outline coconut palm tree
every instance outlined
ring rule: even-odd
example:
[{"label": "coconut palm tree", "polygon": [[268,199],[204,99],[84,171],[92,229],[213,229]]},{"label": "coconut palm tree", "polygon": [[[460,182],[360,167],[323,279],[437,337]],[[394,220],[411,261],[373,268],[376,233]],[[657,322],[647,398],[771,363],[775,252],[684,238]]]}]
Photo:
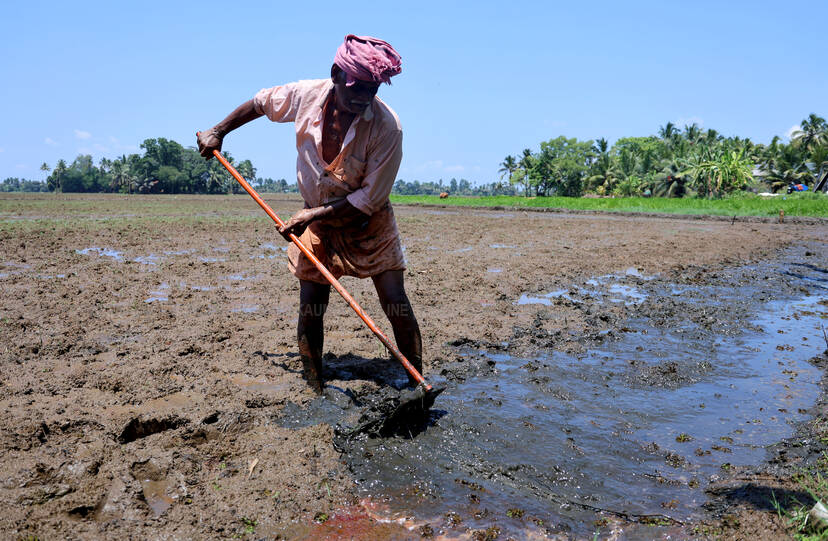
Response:
[{"label": "coconut palm tree", "polygon": [[661,164],[661,170],[654,178],[653,195],[659,197],[682,197],[688,194],[689,186],[688,177],[681,174],[682,170],[681,164],[673,158],[669,160],[663,160]]},{"label": "coconut palm tree", "polygon": [[668,142],[672,140],[677,133],[675,126],[672,122],[667,122],[665,125],[659,128],[659,136],[663,141]]},{"label": "coconut palm tree", "polygon": [[685,125],[684,130],[684,137],[692,146],[698,143],[701,137],[701,130],[697,123],[693,123],[690,125]]},{"label": "coconut palm tree", "polygon": [[61,192],[63,187],[62,184],[63,177],[68,169],[66,162],[61,158],[57,163],[53,171],[53,174],[55,178],[55,183],[54,188],[56,192]]},{"label": "coconut palm tree", "polygon": [[828,126],[825,119],[811,112],[808,118],[802,121],[799,129],[795,130],[792,134],[791,140],[809,150],[813,147],[828,143]]},{"label": "coconut palm tree", "polygon": [[704,141],[707,145],[711,146],[720,141],[723,137],[714,129],[708,129],[704,136]]},{"label": "coconut palm tree", "polygon": [[609,146],[606,139],[602,138],[597,140],[593,146],[593,150],[596,154],[595,160],[590,167],[590,173],[585,182],[585,190],[590,191],[595,190],[599,195],[603,195],[611,191],[615,183],[616,178],[613,169],[613,160],[609,153]]},{"label": "coconut palm tree", "polygon": [[523,150],[521,159],[518,164],[523,173],[523,177],[521,183],[524,188],[524,195],[528,197],[530,194],[531,189],[530,182],[530,172],[534,164],[534,161],[531,150],[527,148]]},{"label": "coconut palm tree", "polygon": [[514,173],[518,166],[517,162],[514,156],[507,155],[504,159],[499,165],[498,173],[500,173],[500,178],[503,179],[504,177],[511,178],[512,174]]}]

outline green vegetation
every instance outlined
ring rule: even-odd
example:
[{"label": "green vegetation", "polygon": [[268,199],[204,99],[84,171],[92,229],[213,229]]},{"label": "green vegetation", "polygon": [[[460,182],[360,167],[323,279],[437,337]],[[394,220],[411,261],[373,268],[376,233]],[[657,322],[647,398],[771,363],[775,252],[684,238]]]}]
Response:
[{"label": "green vegetation", "polygon": [[[509,155],[499,164],[500,181],[475,185],[466,179],[443,181],[397,180],[392,188],[395,195],[438,195],[444,191],[452,195],[474,196],[577,197],[588,194],[604,197],[680,197],[718,198],[735,193],[786,190],[791,184],[806,184],[812,192],[820,182],[828,183],[828,123],[817,114],[810,114],[791,135],[791,142],[786,144],[777,136],[767,145],[754,143],[746,138],[723,136],[713,129],[703,131],[696,123],[679,128],[670,122],[659,128],[657,135],[621,138],[612,146],[604,139],[582,141],[561,136],[540,143],[538,152],[525,148],[519,157]],[[44,182],[7,177],[0,185],[0,191],[30,191],[190,194],[214,194],[241,193],[241,188],[216,160],[206,161],[192,148],[186,148],[174,141],[158,138],[145,140],[141,145],[144,154],[124,155],[113,160],[105,158],[95,165],[90,155],[79,155],[70,165],[60,159],[53,168],[44,162],[39,169],[49,175]],[[241,175],[259,191],[275,193],[297,192],[297,187],[283,179],[256,178],[256,169],[249,159],[236,162],[230,154],[224,153]]]},{"label": "green vegetation", "polygon": [[[816,521],[808,514],[816,502],[828,503],[828,481],[817,467],[816,471],[805,471],[794,476],[797,490],[808,494],[810,500],[804,502],[792,497],[782,503],[774,496],[772,503],[780,517],[785,519],[794,539],[801,541],[809,541],[828,540],[828,529],[813,523]],[[828,454],[824,454],[818,463],[823,469],[828,463]]]},{"label": "green vegetation", "polygon": [[[39,169],[49,174],[45,182],[30,181],[13,178],[6,179],[0,186],[0,191],[27,191],[31,192],[48,191],[84,193],[94,192],[117,193],[214,194],[241,193],[241,187],[216,160],[205,161],[193,148],[186,148],[176,142],[162,138],[146,140],[140,145],[144,154],[124,155],[113,160],[102,158],[97,166],[90,155],[80,155],[70,164],[60,159],[53,169],[44,162]],[[282,193],[296,191],[295,184],[291,186],[284,179],[256,178],[256,169],[248,159],[237,163],[229,153],[223,154],[233,164],[242,176],[261,191]]]},{"label": "green vegetation", "polygon": [[501,177],[525,196],[578,196],[589,193],[601,196],[647,196],[680,197],[691,195],[712,198],[750,189],[765,189],[777,192],[797,183],[806,184],[813,190],[815,185],[828,174],[828,124],[823,118],[811,113],[793,134],[790,144],[781,143],[776,136],[768,146],[737,137],[724,137],[715,130],[702,131],[696,123],[681,129],[669,122],[660,128],[656,136],[620,138],[611,148],[605,139],[582,141],[561,136],[541,143],[539,152],[523,149],[521,157],[507,156],[500,165]]},{"label": "green vegetation", "polygon": [[442,200],[437,196],[405,196],[391,195],[391,201],[396,204],[433,204],[455,206],[522,208],[553,208],[598,211],[655,213],[697,215],[744,216],[778,216],[780,210],[784,211],[786,216],[799,216],[828,217],[828,200],[823,194],[799,193],[768,198],[748,193],[740,193],[718,199],[643,197],[610,198],[536,197],[530,198],[502,196],[474,197],[450,197]]}]

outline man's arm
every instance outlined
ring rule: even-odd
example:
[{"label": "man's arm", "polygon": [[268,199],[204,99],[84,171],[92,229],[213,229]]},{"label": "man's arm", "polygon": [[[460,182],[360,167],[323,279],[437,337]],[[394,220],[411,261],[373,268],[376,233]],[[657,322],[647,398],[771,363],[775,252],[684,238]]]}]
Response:
[{"label": "man's arm", "polygon": [[256,111],[253,100],[248,100],[239,106],[224,119],[209,130],[200,132],[197,138],[199,153],[208,160],[213,156],[213,150],[221,151],[223,139],[226,134],[243,125],[264,115]]},{"label": "man's arm", "polygon": [[342,199],[331,203],[327,203],[318,207],[303,209],[292,216],[279,231],[286,240],[290,240],[290,234],[301,235],[310,223],[320,220],[322,221],[334,219],[347,221],[357,219],[368,219],[367,215],[355,207],[346,199]]}]

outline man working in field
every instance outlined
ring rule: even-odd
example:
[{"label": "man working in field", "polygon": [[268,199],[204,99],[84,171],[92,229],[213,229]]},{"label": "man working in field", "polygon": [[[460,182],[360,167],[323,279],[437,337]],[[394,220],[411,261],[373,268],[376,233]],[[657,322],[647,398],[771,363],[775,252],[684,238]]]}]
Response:
[{"label": "man working in field", "polygon": [[[418,371],[422,372],[422,348],[420,330],[404,288],[405,264],[393,211],[388,199],[402,158],[402,132],[397,114],[376,96],[379,86],[401,71],[400,56],[389,44],[379,39],[348,35],[336,53],[329,79],[305,80],[261,90],[211,129],[199,134],[198,145],[201,155],[209,160],[213,150],[220,150],[224,136],[233,130],[263,115],[276,122],[295,122],[297,153],[297,182],[305,207],[290,218],[279,231],[287,240],[292,232],[301,240],[338,279],[343,275],[372,278],[383,309],[393,328],[397,346]],[[305,378],[317,394],[322,392],[323,317],[329,300],[330,286],[322,275],[292,242],[288,249],[289,269],[300,280],[300,306],[297,334]]]}]

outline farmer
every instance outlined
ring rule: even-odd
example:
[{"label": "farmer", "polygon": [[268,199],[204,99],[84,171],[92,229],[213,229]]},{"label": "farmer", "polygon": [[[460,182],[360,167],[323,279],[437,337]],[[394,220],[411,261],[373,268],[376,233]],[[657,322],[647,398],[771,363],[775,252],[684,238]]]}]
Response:
[{"label": "farmer", "polygon": [[[336,52],[329,79],[305,80],[261,90],[211,129],[200,133],[198,143],[199,153],[209,160],[214,150],[221,150],[223,138],[231,131],[263,115],[275,122],[294,122],[297,148],[297,184],[304,201],[304,208],[293,215],[278,231],[288,240],[295,233],[337,278],[346,275],[372,279],[383,309],[393,328],[397,346],[418,371],[422,372],[422,347],[420,330],[404,288],[405,264],[394,214],[388,199],[402,158],[402,134],[400,122],[395,112],[376,96],[379,86],[401,71],[401,58],[391,45],[377,38],[348,35]],[[304,378],[316,393],[322,393],[323,317],[329,301],[330,286],[323,276],[292,242],[288,247],[289,269],[300,281],[300,304],[297,333]]]}]

